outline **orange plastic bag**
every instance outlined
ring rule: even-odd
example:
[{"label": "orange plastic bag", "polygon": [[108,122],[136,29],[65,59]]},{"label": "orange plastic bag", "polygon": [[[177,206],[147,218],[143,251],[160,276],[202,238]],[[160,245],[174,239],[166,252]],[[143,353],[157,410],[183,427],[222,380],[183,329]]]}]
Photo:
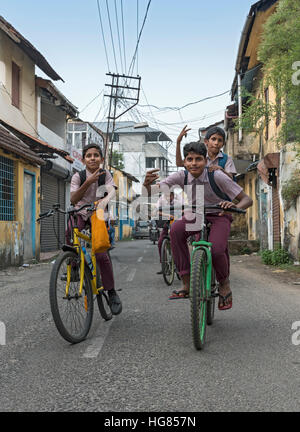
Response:
[{"label": "orange plastic bag", "polygon": [[91,219],[91,224],[92,246],[92,253],[99,253],[107,251],[110,247],[109,235],[106,224],[104,218],[104,213],[103,209],[99,208],[92,214]]}]

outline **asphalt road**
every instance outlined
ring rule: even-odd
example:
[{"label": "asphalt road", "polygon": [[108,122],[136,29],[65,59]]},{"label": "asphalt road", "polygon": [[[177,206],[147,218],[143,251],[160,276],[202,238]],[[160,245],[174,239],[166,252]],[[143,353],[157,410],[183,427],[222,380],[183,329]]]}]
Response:
[{"label": "asphalt road", "polygon": [[[96,308],[92,328],[88,338],[80,344],[71,345],[62,339],[55,328],[49,308],[48,285],[52,263],[36,265],[26,269],[12,269],[0,272],[0,286],[1,298],[0,321],[6,325],[6,345],[0,345],[0,411],[20,411],[31,412],[50,411],[146,412],[299,411],[300,381],[300,345],[292,344],[292,323],[300,320],[300,287],[289,282],[284,282],[248,257],[232,257],[231,276],[233,295],[233,310],[216,312],[214,325],[208,328],[207,341],[204,351],[196,351],[193,346],[190,321],[189,300],[168,301],[168,295],[171,290],[155,272],[159,270],[157,248],[148,240],[119,242],[112,253],[117,288],[123,303],[123,313],[106,323],[102,320]],[[180,286],[176,279],[172,289]]]}]

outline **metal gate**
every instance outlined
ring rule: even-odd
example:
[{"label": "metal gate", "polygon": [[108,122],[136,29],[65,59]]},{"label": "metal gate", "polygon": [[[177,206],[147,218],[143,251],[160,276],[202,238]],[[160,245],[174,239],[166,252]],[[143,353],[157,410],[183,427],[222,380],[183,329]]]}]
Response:
[{"label": "metal gate", "polygon": [[[57,251],[60,247],[60,242],[65,243],[65,216],[57,213],[53,218],[44,219],[41,223],[41,252]],[[41,189],[42,193],[41,206],[41,213],[45,212],[53,206],[53,204],[59,203],[61,208],[65,210],[65,182],[61,179],[42,172],[41,177]]]}]

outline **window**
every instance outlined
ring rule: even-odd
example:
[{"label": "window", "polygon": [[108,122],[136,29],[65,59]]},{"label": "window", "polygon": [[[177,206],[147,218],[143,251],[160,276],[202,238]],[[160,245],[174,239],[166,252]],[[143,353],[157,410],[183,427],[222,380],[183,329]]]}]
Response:
[{"label": "window", "polygon": [[146,157],[146,168],[155,168],[155,162],[156,158]]},{"label": "window", "polygon": [[82,140],[81,133],[75,133],[74,136],[74,147],[77,149],[82,149]]},{"label": "window", "polygon": [[4,157],[0,156],[0,221],[15,221],[15,178],[14,161],[11,160]]},{"label": "window", "polygon": [[18,108],[20,108],[20,69],[18,65],[13,62],[12,63],[12,93],[11,91],[12,97],[12,105],[13,105]]}]

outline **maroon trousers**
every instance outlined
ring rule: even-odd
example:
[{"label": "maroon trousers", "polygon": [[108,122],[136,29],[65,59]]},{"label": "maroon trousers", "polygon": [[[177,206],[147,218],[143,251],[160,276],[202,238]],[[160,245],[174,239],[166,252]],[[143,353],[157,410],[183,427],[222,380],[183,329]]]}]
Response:
[{"label": "maroon trousers", "polygon": [[[232,216],[227,214],[222,216],[215,215],[209,214],[211,215],[206,215],[207,221],[211,223],[209,240],[212,244],[212,260],[216,275],[217,281],[221,283],[229,277],[230,263],[228,248],[228,240],[230,233],[230,229],[232,220]],[[190,274],[190,256],[187,241],[188,238],[196,233],[195,231],[186,231],[186,223],[191,224],[192,222],[184,217],[174,222],[171,227],[170,233],[172,253],[176,267],[180,275],[181,276]]]},{"label": "maroon trousers", "polygon": [[[114,289],[114,278],[112,264],[109,256],[107,252],[101,253],[95,253],[96,261],[99,267],[101,276],[102,283],[105,290],[109,290]],[[79,231],[83,230],[89,221],[85,222],[81,215],[77,215],[77,223]],[[70,243],[71,229],[71,224],[69,220],[68,226],[66,232],[66,241],[68,245],[72,245]],[[74,224],[74,219],[72,223]]]}]

